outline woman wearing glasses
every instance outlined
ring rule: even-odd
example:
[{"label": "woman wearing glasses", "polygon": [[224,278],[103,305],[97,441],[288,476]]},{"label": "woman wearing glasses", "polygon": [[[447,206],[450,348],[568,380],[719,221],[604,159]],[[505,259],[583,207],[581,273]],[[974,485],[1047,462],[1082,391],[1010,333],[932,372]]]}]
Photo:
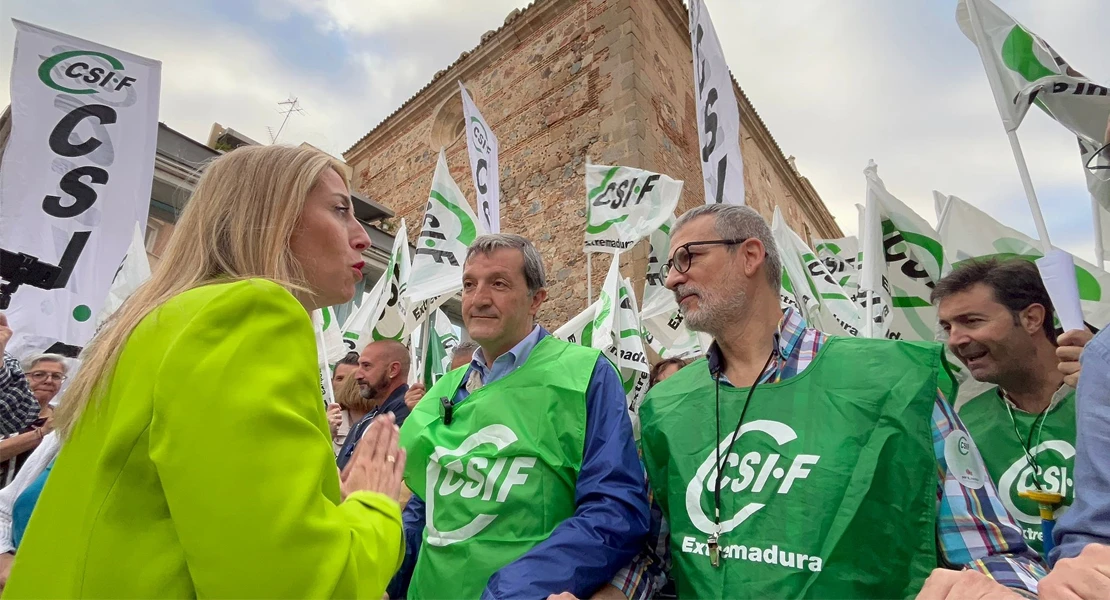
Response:
[{"label": "woman wearing glasses", "polygon": [[39,404],[39,414],[37,419],[18,433],[7,437],[0,442],[0,487],[8,485],[19,471],[32,451],[39,446],[44,436],[53,430],[53,409],[51,403],[57,395],[66,376],[66,359],[62,356],[54,354],[41,354],[32,357],[25,362],[23,367],[32,393]]}]

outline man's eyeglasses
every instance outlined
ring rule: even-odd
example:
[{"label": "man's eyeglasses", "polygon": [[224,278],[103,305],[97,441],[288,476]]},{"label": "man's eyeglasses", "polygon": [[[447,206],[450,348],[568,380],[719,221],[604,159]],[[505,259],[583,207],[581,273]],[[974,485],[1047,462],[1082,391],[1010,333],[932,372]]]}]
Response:
[{"label": "man's eyeglasses", "polygon": [[680,273],[686,273],[690,268],[692,261],[692,256],[689,249],[696,246],[724,245],[729,246],[741,244],[751,238],[739,238],[741,239],[723,240],[715,240],[690,242],[678,247],[672,255],[671,259],[662,265],[660,271],[663,278],[666,279],[672,267]]},{"label": "man's eyeglasses", "polygon": [[30,379],[34,381],[41,381],[48,379],[59,383],[65,381],[66,377],[64,374],[55,372],[35,371],[28,374]]}]

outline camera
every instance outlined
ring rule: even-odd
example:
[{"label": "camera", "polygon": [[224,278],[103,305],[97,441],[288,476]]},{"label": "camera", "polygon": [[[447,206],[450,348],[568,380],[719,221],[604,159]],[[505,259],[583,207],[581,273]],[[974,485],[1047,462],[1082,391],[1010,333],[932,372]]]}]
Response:
[{"label": "camera", "polygon": [[60,267],[42,262],[38,258],[26,254],[13,252],[0,248],[0,279],[5,280],[0,286],[0,310],[7,309],[10,303],[11,295],[17,290],[19,286],[24,284],[43,289],[55,289],[62,272]]}]

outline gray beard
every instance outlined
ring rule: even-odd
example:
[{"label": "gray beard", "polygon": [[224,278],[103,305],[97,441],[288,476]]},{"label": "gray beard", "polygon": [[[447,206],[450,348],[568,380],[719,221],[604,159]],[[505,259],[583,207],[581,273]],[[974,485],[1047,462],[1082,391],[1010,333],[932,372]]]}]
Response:
[{"label": "gray beard", "polygon": [[746,294],[740,293],[739,295],[720,301],[711,298],[712,302],[704,302],[705,296],[699,298],[699,309],[689,313],[681,311],[685,318],[685,324],[691,331],[707,333],[715,338],[727,328],[728,324],[738,318],[746,309],[747,301]]}]

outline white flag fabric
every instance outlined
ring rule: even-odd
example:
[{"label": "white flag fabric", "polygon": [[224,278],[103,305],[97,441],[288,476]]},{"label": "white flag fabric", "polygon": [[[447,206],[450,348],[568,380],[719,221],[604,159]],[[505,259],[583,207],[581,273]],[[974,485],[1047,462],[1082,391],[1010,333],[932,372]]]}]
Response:
[{"label": "white flag fabric", "polygon": [[571,343],[589,347],[593,347],[593,341],[594,321],[602,302],[600,298],[551,334],[558,338]]},{"label": "white flag fabric", "polygon": [[317,350],[321,392],[323,401],[326,404],[334,403],[334,391],[331,384],[331,376],[327,354],[327,343],[324,337],[324,317],[321,310],[316,310],[311,312],[311,318],[315,335]]},{"label": "white flag fabric", "polygon": [[1092,81],[1074,69],[1042,39],[1016,21],[989,0],[960,0],[956,17],[962,31],[977,46],[1007,131],[1015,131],[1034,102],[1057,121],[1078,135],[1094,142],[1101,141],[1110,111],[1110,90]]},{"label": "white flag fabric", "polygon": [[[1020,257],[1029,260],[1040,258],[1043,254],[1040,244],[1028,236],[1002,224],[989,215],[956,196],[950,196],[946,217],[939,225],[939,235],[955,269],[971,258],[992,257],[1003,259]],[[1085,321],[1101,329],[1110,324],[1110,274],[1079,258],[1075,258],[1076,275]]]},{"label": "white flag fabric", "polygon": [[499,145],[497,139],[463,85],[459,82],[460,91],[462,99],[469,155],[473,180],[477,193],[478,213],[485,231],[492,233],[500,233],[499,206],[499,166],[498,161]]},{"label": "white flag fabric", "polygon": [[[887,191],[877,172],[877,167],[872,161],[864,173],[867,183],[867,199],[862,248],[859,302],[864,319],[863,335],[867,335],[866,315],[871,314],[873,325],[871,337],[911,340],[935,340],[938,328],[936,310],[930,302],[931,289],[949,269],[938,233],[921,217]],[[873,305],[869,314],[865,306],[869,296]]]},{"label": "white flag fabric", "polygon": [[422,376],[422,380],[428,389],[449,370],[453,351],[459,344],[459,337],[447,315],[441,309],[436,309],[424,326],[431,326],[427,347],[424,350],[425,356],[422,362],[424,366]]},{"label": "white flag fabric", "polygon": [[114,278],[104,305],[97,317],[96,325],[98,329],[138,288],[150,278],[151,270],[146,250],[142,227],[136,222],[129,247],[122,263]]},{"label": "white flag fabric", "polygon": [[822,261],[826,269],[840,287],[851,296],[855,295],[859,288],[859,276],[858,267],[859,245],[857,237],[853,236],[831,239],[814,239],[816,257]]},{"label": "white flag fabric", "polygon": [[773,213],[772,232],[783,266],[782,300],[785,305],[794,307],[799,310],[810,326],[818,329],[830,335],[849,336],[859,336],[861,321],[858,310],[853,301],[827,270],[824,265],[797,234],[787,226],[777,206]]},{"label": "white flag fabric", "polygon": [[96,316],[103,307],[116,272],[128,249],[134,223],[147,223],[156,149],[161,63],[13,19],[17,32],[11,78],[11,132],[0,169],[0,247],[10,252],[26,254],[62,269],[58,289],[44,290],[25,285],[18,289],[6,314],[15,333],[7,349],[18,357],[45,350],[56,342],[83,347],[95,332]]},{"label": "white flag fabric", "polygon": [[328,365],[334,365],[346,355],[348,351],[346,344],[344,344],[342,334],[342,324],[338,322],[334,310],[330,307],[325,307],[320,310],[322,325],[322,333],[325,351],[326,360]]},{"label": "white flag fabric", "polygon": [[730,72],[704,0],[690,0],[689,19],[694,68],[694,80],[700,156],[701,160],[706,204],[723,203],[745,205],[742,158],[740,144],[740,115]]},{"label": "white flag fabric", "polygon": [[683,183],[661,174],[629,167],[595,165],[586,163],[587,221],[584,252],[600,252],[617,254],[633,246],[640,240],[658,230],[667,220],[672,218],[682,191]]},{"label": "white flag fabric", "polygon": [[675,222],[673,216],[648,237],[650,242],[648,265],[641,312],[641,329],[643,338],[655,352],[663,358],[686,358],[699,355],[704,352],[697,335],[686,327],[673,293],[664,286],[665,281],[661,269],[668,260],[671,230]]},{"label": "white flag fabric", "polygon": [[348,319],[343,328],[342,338],[350,351],[361,352],[370,342],[383,339],[391,339],[403,342],[411,332],[407,324],[408,302],[406,298],[406,292],[410,276],[411,266],[406,222],[402,219],[395,237],[394,244],[386,270],[359,307]]},{"label": "white flag fabric", "polygon": [[433,180],[405,294],[407,301],[407,331],[412,331],[433,311],[445,302],[462,287],[463,265],[468,247],[483,230],[466,199],[450,174],[444,152],[441,148]]}]

